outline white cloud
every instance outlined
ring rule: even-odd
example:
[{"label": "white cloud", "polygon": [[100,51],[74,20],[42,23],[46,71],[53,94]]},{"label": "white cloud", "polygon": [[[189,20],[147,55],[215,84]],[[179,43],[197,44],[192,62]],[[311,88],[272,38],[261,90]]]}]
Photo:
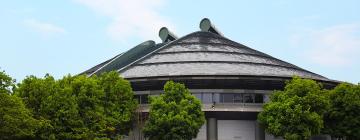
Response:
[{"label": "white cloud", "polygon": [[108,34],[114,39],[121,40],[125,40],[134,37],[139,37],[143,39],[153,39],[157,34],[159,29],[164,26],[168,27],[174,30],[174,28],[168,20],[161,16],[157,9],[158,9],[165,4],[165,0],[106,0],[108,1],[100,0],[74,0],[88,7],[96,12],[106,16],[113,20],[107,28]]},{"label": "white cloud", "polygon": [[320,15],[314,14],[312,15],[308,15],[300,17],[296,17],[292,19],[291,18],[291,23],[294,24],[300,24],[298,23],[302,24],[305,24],[313,22],[316,22],[322,18]]},{"label": "white cloud", "polygon": [[61,33],[66,33],[65,29],[56,25],[49,23],[43,22],[33,19],[26,19],[25,21],[24,19],[24,24],[30,28],[34,30],[43,34],[44,35],[54,34]]},{"label": "white cloud", "polygon": [[335,67],[348,65],[352,64],[360,59],[360,26],[356,24],[346,24],[342,25],[338,25],[316,30],[313,29],[304,31],[300,34],[296,34],[291,37],[290,40],[291,43],[303,47],[305,55],[308,59],[314,63],[326,66],[333,66]]}]

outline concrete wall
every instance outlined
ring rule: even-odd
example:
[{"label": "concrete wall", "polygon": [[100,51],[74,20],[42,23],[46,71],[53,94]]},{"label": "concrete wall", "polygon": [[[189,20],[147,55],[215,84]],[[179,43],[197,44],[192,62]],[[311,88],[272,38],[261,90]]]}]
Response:
[{"label": "concrete wall", "polygon": [[[331,137],[328,135],[316,135],[318,136],[313,136],[309,139],[312,140],[331,140]],[[279,137],[275,137],[271,135],[266,133],[265,136],[265,140],[285,140],[283,138]]]},{"label": "concrete wall", "polygon": [[207,137],[205,136],[207,135],[206,132],[206,122],[200,129],[198,134],[196,138],[192,140],[206,140]]},{"label": "concrete wall", "polygon": [[255,121],[241,120],[218,120],[218,139],[221,140],[255,140]]}]

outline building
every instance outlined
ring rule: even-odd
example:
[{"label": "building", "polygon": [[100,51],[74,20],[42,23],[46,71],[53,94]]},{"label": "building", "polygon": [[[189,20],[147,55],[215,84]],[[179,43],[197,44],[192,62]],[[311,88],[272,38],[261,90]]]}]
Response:
[{"label": "building", "polygon": [[129,139],[142,139],[142,135],[139,129],[143,124],[144,118],[149,110],[147,104],[148,102],[147,97],[161,93],[164,83],[169,80],[173,80],[185,84],[195,96],[201,99],[207,122],[201,129],[196,140],[269,140],[276,139],[267,134],[259,126],[256,121],[257,114],[262,110],[262,104],[269,99],[269,95],[274,90],[279,90],[283,89],[285,81],[290,79],[295,75],[304,78],[312,79],[322,83],[325,88],[333,88],[338,82],[273,57],[226,38],[211,24],[210,20],[205,18],[201,21],[200,25],[201,31],[194,32],[180,38],[178,38],[165,27],[160,30],[159,35],[163,41],[162,43],[156,43],[153,41],[147,41],[138,45],[126,52],[118,55],[84,72],[86,74],[91,75],[114,70],[118,71],[123,77],[130,81],[138,99],[141,104],[139,111],[139,121],[136,125],[138,129],[136,129]]}]

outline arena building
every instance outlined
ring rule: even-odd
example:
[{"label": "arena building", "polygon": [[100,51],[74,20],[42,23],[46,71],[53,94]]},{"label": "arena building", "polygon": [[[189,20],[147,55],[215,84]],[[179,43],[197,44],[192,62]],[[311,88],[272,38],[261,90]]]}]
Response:
[{"label": "arena building", "polygon": [[[332,80],[320,75],[301,68],[231,40],[223,36],[212,24],[209,19],[204,18],[200,24],[200,31],[194,32],[179,38],[172,33],[165,27],[161,28],[159,35],[163,42],[158,44],[153,41],[146,41],[134,47],[128,51],[118,55],[86,71],[83,74],[91,75],[114,70],[118,71],[124,78],[130,81],[133,89],[140,104],[139,110],[138,121],[135,125],[136,127],[127,139],[133,139],[138,140],[143,138],[141,130],[149,110],[147,97],[160,94],[166,81],[172,80],[178,82],[184,83],[196,97],[202,101],[205,114],[207,120],[201,129],[196,140],[268,140],[279,139],[267,134],[266,134],[256,121],[257,115],[262,109],[262,103],[269,101],[269,96],[273,90],[280,90],[284,88],[285,82],[295,76],[312,79],[322,83],[325,88],[331,88],[338,84],[338,81]],[[329,139],[325,136],[317,136],[312,139]]]}]

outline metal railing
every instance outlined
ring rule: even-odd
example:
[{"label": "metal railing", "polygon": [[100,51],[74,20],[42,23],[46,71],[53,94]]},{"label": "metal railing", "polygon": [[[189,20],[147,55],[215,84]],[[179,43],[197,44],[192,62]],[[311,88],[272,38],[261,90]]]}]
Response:
[{"label": "metal railing", "polygon": [[[216,103],[214,104],[202,104],[202,110],[205,111],[233,111],[250,112],[258,112],[262,111],[263,103]],[[141,112],[149,112],[149,108],[151,106],[148,104],[140,104],[138,110]]]}]

